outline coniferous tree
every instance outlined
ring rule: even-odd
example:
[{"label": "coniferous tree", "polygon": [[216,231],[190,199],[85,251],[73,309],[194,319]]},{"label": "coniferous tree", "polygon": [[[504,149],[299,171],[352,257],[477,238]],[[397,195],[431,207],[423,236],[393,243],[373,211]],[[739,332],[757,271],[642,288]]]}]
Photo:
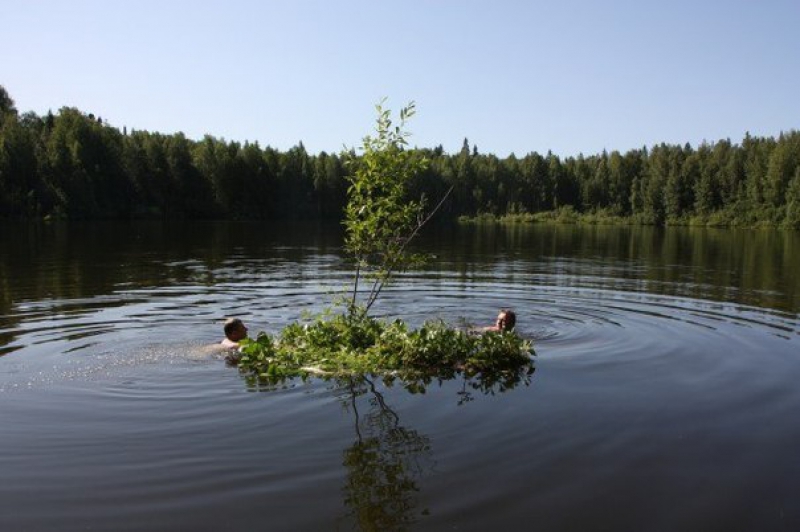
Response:
[{"label": "coniferous tree", "polygon": [[785,219],[784,224],[788,227],[796,229],[800,229],[800,167],[796,167],[794,176],[790,182],[787,191],[787,197]]},{"label": "coniferous tree", "polygon": [[[114,128],[106,120],[70,107],[39,117],[34,112],[20,115],[7,91],[0,85],[0,218],[19,218],[50,216],[73,218],[180,217],[275,218],[340,218],[344,204],[347,172],[337,154],[309,154],[301,144],[285,152],[247,142],[243,144],[209,136],[197,142],[179,134],[168,135]],[[439,197],[452,186],[453,192],[442,209],[442,216],[543,212],[568,207],[587,213],[605,212],[632,217],[644,223],[681,223],[704,220],[713,223],[766,223],[794,225],[797,196],[795,177],[800,166],[800,132],[790,130],[777,138],[745,136],[739,146],[727,139],[697,147],[660,145],[632,150],[561,158],[549,152],[544,156],[533,152],[520,159],[513,155],[503,158],[481,153],[465,139],[458,153],[446,154],[442,146],[420,151],[431,163],[409,183],[409,191],[428,197]]]}]

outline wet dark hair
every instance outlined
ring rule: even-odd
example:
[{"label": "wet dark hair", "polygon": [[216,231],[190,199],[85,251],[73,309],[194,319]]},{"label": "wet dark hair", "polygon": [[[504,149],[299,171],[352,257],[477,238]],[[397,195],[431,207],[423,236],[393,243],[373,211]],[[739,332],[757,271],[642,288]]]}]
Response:
[{"label": "wet dark hair", "polygon": [[514,311],[509,309],[501,309],[501,313],[505,315],[505,330],[511,330],[515,327],[516,321],[516,315]]},{"label": "wet dark hair", "polygon": [[232,318],[225,321],[224,327],[224,332],[226,337],[230,338],[231,334],[233,334],[239,327],[243,327],[244,325],[241,319],[236,318]]}]

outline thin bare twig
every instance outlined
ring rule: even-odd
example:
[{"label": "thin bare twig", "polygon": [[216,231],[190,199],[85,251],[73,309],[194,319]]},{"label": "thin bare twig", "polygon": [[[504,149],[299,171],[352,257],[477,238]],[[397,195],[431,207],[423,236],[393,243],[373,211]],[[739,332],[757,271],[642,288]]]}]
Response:
[{"label": "thin bare twig", "polygon": [[436,206],[423,220],[419,222],[408,238],[404,242],[400,248],[393,262],[387,268],[387,273],[384,280],[378,279],[374,282],[364,311],[368,311],[377,299],[386,283],[392,276],[393,272],[398,260],[402,255],[405,249],[410,242],[418,233],[421,229],[436,213],[442,206],[447,199],[454,188],[453,184]]},{"label": "thin bare twig", "polygon": [[353,289],[352,299],[350,307],[350,312],[351,316],[354,312],[356,307],[356,300],[359,282],[360,278],[361,262],[360,258],[357,258],[356,271],[354,284]]}]

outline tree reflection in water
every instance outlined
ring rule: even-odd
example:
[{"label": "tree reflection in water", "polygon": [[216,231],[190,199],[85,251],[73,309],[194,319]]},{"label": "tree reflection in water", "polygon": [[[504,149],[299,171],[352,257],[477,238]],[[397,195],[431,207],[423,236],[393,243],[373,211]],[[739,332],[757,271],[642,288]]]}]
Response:
[{"label": "tree reflection in water", "polygon": [[[414,429],[402,425],[399,415],[386,402],[385,398],[370,378],[360,377],[339,382],[342,400],[345,407],[353,413],[356,439],[350,447],[344,450],[343,461],[347,474],[343,492],[346,511],[343,521],[358,530],[372,531],[403,530],[408,528],[429,512],[427,508],[418,508],[419,480],[434,466],[430,438]],[[473,391],[489,394],[507,391],[521,384],[529,385],[535,367],[531,364],[517,371],[489,378],[461,375],[464,384],[458,394],[458,404],[462,405],[474,400]],[[406,382],[406,388],[415,391],[423,390],[427,382],[418,382],[410,388]]]}]

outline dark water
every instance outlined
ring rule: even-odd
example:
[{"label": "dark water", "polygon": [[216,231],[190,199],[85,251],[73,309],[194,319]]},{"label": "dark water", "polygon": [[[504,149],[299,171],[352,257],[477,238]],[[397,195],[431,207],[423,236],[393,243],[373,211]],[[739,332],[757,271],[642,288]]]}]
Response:
[{"label": "dark water", "polygon": [[430,317],[488,325],[499,307],[516,309],[521,333],[536,339],[536,370],[529,383],[504,393],[484,394],[460,380],[431,385],[423,395],[369,381],[339,386],[320,381],[257,393],[203,345],[220,340],[223,317],[241,316],[252,329],[275,332],[305,312],[320,310],[348,277],[336,227],[234,223],[0,225],[0,530],[385,530],[397,528],[428,530],[794,531],[800,527],[800,235],[769,231],[658,230],[645,228],[487,227],[442,228],[429,231],[420,246],[437,257],[427,270],[407,275],[386,296],[376,311],[418,323]]}]

